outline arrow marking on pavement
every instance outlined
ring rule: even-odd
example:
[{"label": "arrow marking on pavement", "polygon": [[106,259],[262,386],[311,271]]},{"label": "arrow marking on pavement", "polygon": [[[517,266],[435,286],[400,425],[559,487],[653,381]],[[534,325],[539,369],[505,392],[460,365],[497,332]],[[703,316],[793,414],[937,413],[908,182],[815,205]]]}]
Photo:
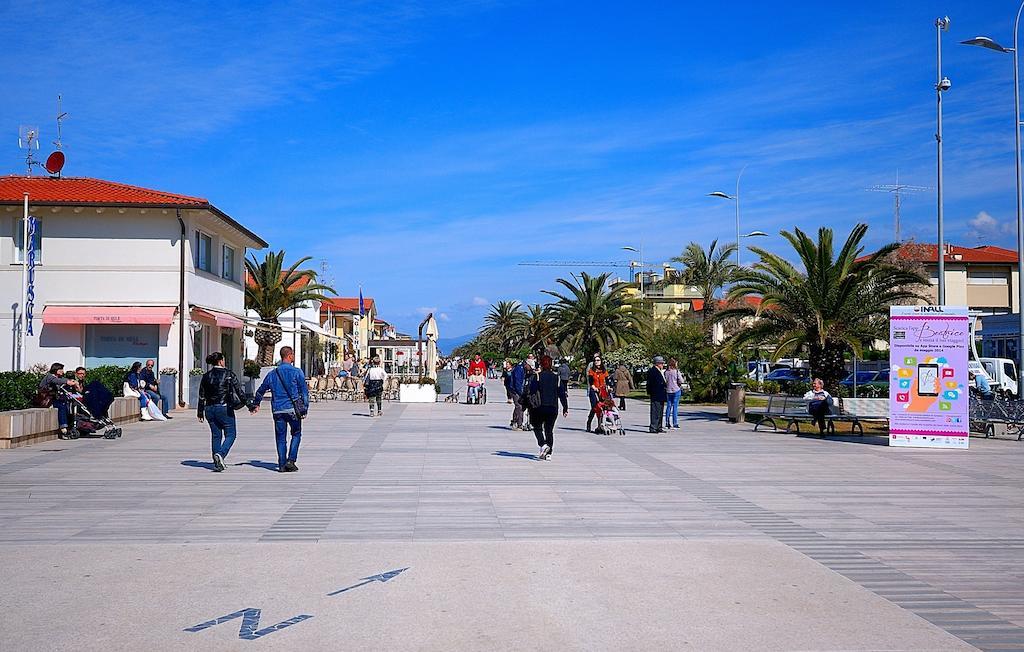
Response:
[{"label": "arrow marking on pavement", "polygon": [[363,578],[361,582],[338,590],[327,594],[329,596],[333,596],[374,582],[387,582],[408,569],[407,567]]}]

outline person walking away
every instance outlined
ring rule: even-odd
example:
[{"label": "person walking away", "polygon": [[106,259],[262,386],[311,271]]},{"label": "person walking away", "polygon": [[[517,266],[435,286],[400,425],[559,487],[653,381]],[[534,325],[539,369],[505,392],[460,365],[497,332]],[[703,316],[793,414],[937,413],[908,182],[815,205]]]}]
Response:
[{"label": "person walking away", "polygon": [[510,422],[510,427],[514,429],[523,429],[523,407],[521,401],[524,389],[524,385],[526,378],[526,367],[525,362],[516,365],[511,369],[510,374],[509,389],[512,395],[513,409],[513,413]]},{"label": "person walking away", "polygon": [[663,419],[667,398],[667,391],[664,368],[666,360],[661,356],[654,356],[653,365],[648,371],[646,389],[650,402],[650,416],[649,433],[664,433]]},{"label": "person walking away", "polygon": [[371,361],[371,365],[367,371],[364,381],[365,394],[369,403],[369,410],[371,418],[375,416],[374,407],[374,402],[376,402],[376,416],[382,416],[382,396],[388,375],[381,365],[381,361],[379,356],[374,356]]},{"label": "person walking away", "polygon": [[624,363],[620,363],[617,367],[614,376],[614,388],[615,394],[619,399],[618,409],[622,410],[626,410],[626,395],[630,393],[635,387],[631,373]]},{"label": "person walking away", "polygon": [[530,380],[528,394],[538,397],[537,406],[530,409],[531,422],[539,448],[538,459],[543,460],[549,459],[553,451],[553,431],[558,415],[559,402],[562,406],[563,416],[568,416],[566,386],[552,369],[552,358],[545,354],[541,359],[541,372]]},{"label": "person walking away", "polygon": [[170,401],[168,397],[160,392],[160,386],[155,371],[155,361],[150,358],[140,372],[140,378],[145,386],[145,390],[149,398],[159,402],[161,413],[168,419],[174,419],[169,413],[170,409]]},{"label": "person walking away", "polygon": [[63,393],[58,390],[59,386],[72,390],[80,389],[76,380],[65,378],[64,365],[60,363],[53,363],[48,371],[39,382],[36,396],[33,400],[33,405],[37,407],[55,407],[57,411],[59,431],[62,436],[67,435],[69,422],[69,412],[68,403]]},{"label": "person walking away", "polygon": [[571,376],[571,369],[568,360],[562,358],[556,372],[559,378],[559,382],[563,389],[562,394],[563,408],[564,416],[568,417],[568,406],[567,397]]},{"label": "person walking away", "polygon": [[[295,356],[292,347],[285,346],[280,349],[280,363],[276,369],[267,374],[255,395],[250,409],[251,413],[257,413],[264,396],[268,391],[272,394],[271,401],[278,454],[278,472],[295,472],[299,469],[296,464],[298,451],[301,440],[302,421],[308,412],[309,394],[303,371],[294,365]],[[288,430],[291,430],[291,442],[288,442]]]},{"label": "person walking away", "polygon": [[678,407],[681,395],[682,377],[678,369],[678,364],[675,358],[670,357],[668,361],[668,366],[665,372],[667,403],[665,409],[664,424],[665,430],[674,429],[679,429],[678,420]]},{"label": "person walking away", "polygon": [[592,422],[595,417],[597,404],[601,399],[601,391],[607,391],[606,387],[608,374],[600,355],[594,357],[593,362],[587,373],[588,383],[588,395],[591,409],[588,417],[586,430],[591,433]]},{"label": "person walking away", "polygon": [[818,426],[820,435],[826,435],[826,422],[825,417],[831,412],[832,399],[831,395],[824,388],[823,381],[819,378],[815,378],[812,383],[812,389],[806,393],[803,398],[809,400],[808,407],[808,412],[814,418],[814,423]]},{"label": "person walking away", "polygon": [[237,432],[235,410],[244,407],[253,407],[246,399],[243,389],[235,373],[225,368],[225,357],[222,352],[214,352],[207,356],[206,363],[212,367],[203,376],[200,383],[197,411],[198,421],[207,423],[211,431],[212,443],[212,456],[215,472],[221,472],[225,470],[224,462],[236,438]]},{"label": "person walking away", "polygon": [[535,357],[531,352],[524,361],[524,389],[520,401],[522,405],[524,425],[522,427],[523,430],[531,430],[532,426],[531,407],[527,399],[526,392],[529,388],[531,381],[535,379],[539,373],[539,368]]}]

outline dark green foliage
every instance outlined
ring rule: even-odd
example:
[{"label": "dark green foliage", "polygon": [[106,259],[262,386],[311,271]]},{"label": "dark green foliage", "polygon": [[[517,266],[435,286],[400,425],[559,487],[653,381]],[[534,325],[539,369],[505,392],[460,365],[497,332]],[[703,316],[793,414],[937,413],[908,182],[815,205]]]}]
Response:
[{"label": "dark green foliage", "polygon": [[11,372],[0,372],[0,411],[24,409],[31,407],[31,400],[35,394],[42,376],[36,373],[17,371]]},{"label": "dark green foliage", "polygon": [[258,378],[261,371],[260,365],[254,360],[250,359],[245,359],[243,363],[243,375],[248,378]]},{"label": "dark green foliage", "polygon": [[109,365],[87,369],[86,384],[98,380],[116,397],[123,395],[123,385],[125,377],[129,371],[129,367]]},{"label": "dark green foliage", "polygon": [[705,332],[701,325],[691,322],[685,322],[672,326],[659,329],[652,334],[647,349],[653,354],[676,358],[681,373],[690,381],[692,398],[699,402],[719,402],[725,399],[730,384],[741,379],[743,369],[735,358],[720,354],[717,348],[709,344],[705,336]]}]

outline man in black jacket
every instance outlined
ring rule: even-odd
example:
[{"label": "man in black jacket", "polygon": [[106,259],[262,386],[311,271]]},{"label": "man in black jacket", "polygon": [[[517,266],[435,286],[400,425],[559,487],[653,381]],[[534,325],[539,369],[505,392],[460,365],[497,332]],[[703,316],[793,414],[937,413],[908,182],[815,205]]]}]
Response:
[{"label": "man in black jacket", "polygon": [[662,356],[656,356],[652,359],[654,364],[647,373],[646,391],[650,400],[650,419],[649,432],[654,433],[665,433],[663,426],[663,417],[667,400],[667,393],[666,382],[664,374],[665,360]]}]

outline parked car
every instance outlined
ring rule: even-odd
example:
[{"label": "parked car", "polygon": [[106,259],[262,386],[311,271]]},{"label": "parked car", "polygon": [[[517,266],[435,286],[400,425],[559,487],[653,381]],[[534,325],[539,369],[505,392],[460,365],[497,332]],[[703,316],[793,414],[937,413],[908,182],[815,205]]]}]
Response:
[{"label": "parked car", "polygon": [[[856,384],[858,388],[863,387],[869,387],[887,388],[889,385],[889,370],[874,371],[870,370],[856,372]],[[848,389],[852,389],[854,382],[854,374],[852,373],[838,384]]]},{"label": "parked car", "polygon": [[771,372],[765,377],[765,381],[770,381],[778,383],[783,390],[787,390],[794,385],[798,383],[806,383],[810,381],[810,370],[805,368],[780,368]]}]

